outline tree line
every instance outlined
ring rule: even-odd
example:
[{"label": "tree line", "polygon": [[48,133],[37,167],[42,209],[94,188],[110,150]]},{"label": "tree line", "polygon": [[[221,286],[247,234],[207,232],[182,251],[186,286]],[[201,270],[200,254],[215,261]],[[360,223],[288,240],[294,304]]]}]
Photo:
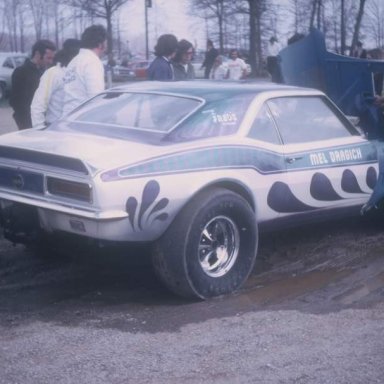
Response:
[{"label": "tree line", "polygon": [[[284,1],[274,0],[186,0],[188,13],[200,22],[206,37],[214,41],[221,52],[234,46],[247,54],[254,75],[259,75],[263,68],[267,42],[271,36],[276,36],[282,45],[286,44],[289,37],[295,34],[307,34],[313,26],[324,32],[328,48],[341,54],[349,54],[359,41],[367,42],[374,47],[384,48],[384,0],[288,0]],[[42,38],[49,38],[59,46],[66,37],[79,37],[83,29],[91,23],[99,22],[107,26],[109,38],[108,45],[109,53],[114,52],[119,44],[120,33],[119,26],[119,12],[128,1],[140,7],[151,6],[158,0],[0,0],[0,9],[2,17],[0,21],[0,50],[27,51],[34,40]]]},{"label": "tree line", "polygon": [[[285,1],[261,0],[191,0],[191,12],[205,20],[206,35],[217,42],[219,48],[222,53],[230,46],[241,48],[245,47],[248,52],[249,61],[256,76],[263,68],[263,63],[266,53],[266,46],[269,39],[273,36],[277,37],[284,46],[290,37],[296,34],[305,35],[314,27],[323,32],[325,37],[328,49],[344,55],[350,54],[355,48],[359,40],[369,42],[372,48],[384,48],[384,0],[289,0]],[[245,26],[243,20],[248,20]]]},{"label": "tree line", "polygon": [[105,24],[108,32],[109,51],[113,51],[116,38],[114,35],[118,34],[113,27],[117,22],[116,16],[121,7],[131,0],[0,0],[0,10],[2,17],[0,21],[0,50],[20,51],[25,52],[34,41],[43,38],[49,39],[56,43],[57,47],[67,36],[79,38],[85,27],[92,23],[101,23]]}]

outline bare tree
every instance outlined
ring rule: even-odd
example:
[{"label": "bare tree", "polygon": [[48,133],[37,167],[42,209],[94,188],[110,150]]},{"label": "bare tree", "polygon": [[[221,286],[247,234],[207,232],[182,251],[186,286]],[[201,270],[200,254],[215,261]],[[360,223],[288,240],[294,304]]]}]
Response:
[{"label": "bare tree", "polygon": [[358,42],[361,24],[362,19],[364,14],[364,9],[366,1],[367,0],[359,0],[359,7],[356,19],[351,45],[350,52],[352,52],[356,46],[357,42]]},{"label": "bare tree", "polygon": [[28,3],[30,10],[32,16],[35,33],[36,40],[38,40],[42,38],[42,32],[44,16],[46,8],[46,2],[43,0],[28,0]]},{"label": "bare tree", "polygon": [[367,25],[367,33],[372,39],[375,43],[376,47],[384,48],[384,4],[382,0],[371,0],[369,4],[367,4],[367,11],[366,15]]},{"label": "bare tree", "polygon": [[112,28],[113,17],[116,11],[130,0],[71,0],[70,3],[72,6],[80,8],[91,16],[96,18],[100,18],[105,20],[107,25],[108,39],[108,52],[109,54],[113,52],[113,26]]},{"label": "bare tree", "polygon": [[7,33],[8,39],[8,45],[10,50],[15,51],[19,49],[17,29],[18,29],[18,14],[20,14],[21,6],[18,0],[3,0],[3,9],[2,9],[4,20],[4,29]]},{"label": "bare tree", "polygon": [[[263,19],[268,9],[266,0],[247,0],[248,5],[249,23],[249,29],[250,33],[249,42],[249,60],[251,65],[252,71],[252,75],[256,76],[261,74],[263,67],[263,55],[262,42],[264,37],[262,32],[270,33],[269,28],[263,28]],[[237,11],[244,12],[240,7]]]},{"label": "bare tree", "polygon": [[192,0],[192,6],[195,11],[207,20],[215,20],[215,26],[216,24],[218,29],[218,33],[219,47],[222,53],[224,49],[224,30],[225,20],[228,8],[233,1],[227,0]]},{"label": "bare tree", "polygon": [[[57,47],[59,47],[64,39],[65,35],[78,38],[80,33],[81,29],[78,31],[76,27],[78,20],[71,8],[67,4],[67,0],[49,0],[46,4],[45,18],[47,18],[46,25],[49,29],[46,36],[50,35],[52,40],[54,41]],[[69,34],[65,32],[70,29]]]},{"label": "bare tree", "polygon": [[290,29],[293,29],[293,34],[303,32],[307,28],[304,26],[308,26],[307,20],[310,20],[310,14],[311,8],[308,8],[308,0],[290,0],[288,6],[288,10],[291,15],[293,15],[293,24]]},{"label": "bare tree", "polygon": [[321,0],[312,0],[311,9],[310,23],[309,28],[312,29],[315,25],[315,19],[316,21],[316,26],[319,30],[321,27],[321,17],[322,13],[323,1]]},{"label": "bare tree", "polygon": [[346,26],[345,19],[345,0],[341,0],[341,4],[340,21],[340,36],[341,48],[340,53],[343,54],[345,53],[346,47],[346,33],[345,24]]},{"label": "bare tree", "polygon": [[6,21],[4,6],[5,6],[4,1],[0,1],[0,15],[2,15],[1,19],[0,20],[0,49],[2,49],[6,43],[5,21]]}]

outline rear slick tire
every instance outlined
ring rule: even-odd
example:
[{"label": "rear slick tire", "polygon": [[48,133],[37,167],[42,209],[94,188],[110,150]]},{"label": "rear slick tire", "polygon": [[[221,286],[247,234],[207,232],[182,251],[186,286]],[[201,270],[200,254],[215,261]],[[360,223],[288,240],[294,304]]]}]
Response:
[{"label": "rear slick tire", "polygon": [[204,299],[231,293],[240,288],[252,271],[256,257],[258,241],[258,233],[255,215],[249,203],[241,196],[231,191],[221,188],[212,188],[202,192],[193,198],[179,214],[163,236],[158,240],[154,246],[152,257],[153,265],[156,273],[169,289],[176,294],[183,297]]}]

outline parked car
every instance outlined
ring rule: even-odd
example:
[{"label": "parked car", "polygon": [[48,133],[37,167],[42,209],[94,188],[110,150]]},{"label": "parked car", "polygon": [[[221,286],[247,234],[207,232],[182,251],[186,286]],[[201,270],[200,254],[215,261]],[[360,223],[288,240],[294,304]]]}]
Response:
[{"label": "parked car", "polygon": [[128,63],[128,68],[132,71],[133,71],[135,79],[139,80],[143,80],[147,79],[147,70],[151,62],[150,60],[138,60],[140,61],[135,61],[129,64]]},{"label": "parked car", "polygon": [[14,69],[19,66],[23,64],[27,56],[21,53],[13,52],[0,52],[0,100],[6,97],[9,93],[11,89],[11,77]]},{"label": "parked car", "polygon": [[118,243],[149,242],[153,244],[153,265],[160,278],[173,292],[184,297],[205,298],[231,293],[241,287],[253,269],[257,253],[259,228],[274,228],[343,215],[356,215],[370,197],[378,177],[377,143],[364,138],[334,104],[319,90],[265,83],[195,81],[191,82],[138,82],[108,90],[86,102],[66,117],[44,129],[31,129],[0,136],[0,197],[2,224],[5,237],[15,243],[37,241],[41,235],[48,236],[64,233],[103,243]]},{"label": "parked car", "polygon": [[117,64],[113,66],[104,65],[104,69],[105,79],[107,83],[108,87],[110,87],[112,82],[124,82],[132,80],[136,77],[133,71],[126,67],[119,64]]},{"label": "parked car", "polygon": [[195,76],[196,79],[204,79],[204,73],[205,75],[204,68],[202,68],[202,62],[192,61],[192,64],[194,68]]}]

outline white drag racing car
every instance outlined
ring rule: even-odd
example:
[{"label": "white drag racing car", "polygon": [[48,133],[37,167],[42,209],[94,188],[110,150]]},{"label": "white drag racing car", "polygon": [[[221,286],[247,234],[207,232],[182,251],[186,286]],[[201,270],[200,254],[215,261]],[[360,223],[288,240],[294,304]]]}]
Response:
[{"label": "white drag racing car", "polygon": [[350,122],[324,94],[316,90],[265,83],[196,82],[143,82],[109,90],[88,101],[63,119],[44,129],[31,129],[0,136],[0,195],[2,226],[6,237],[15,243],[33,241],[41,236],[62,232],[88,238],[100,242],[153,242],[153,266],[160,277],[174,293],[187,297],[207,298],[232,292],[241,286],[252,270],[256,259],[259,227],[265,225],[278,227],[283,223],[294,224],[342,214],[356,214],[369,198],[378,179],[377,143],[365,139]]}]

